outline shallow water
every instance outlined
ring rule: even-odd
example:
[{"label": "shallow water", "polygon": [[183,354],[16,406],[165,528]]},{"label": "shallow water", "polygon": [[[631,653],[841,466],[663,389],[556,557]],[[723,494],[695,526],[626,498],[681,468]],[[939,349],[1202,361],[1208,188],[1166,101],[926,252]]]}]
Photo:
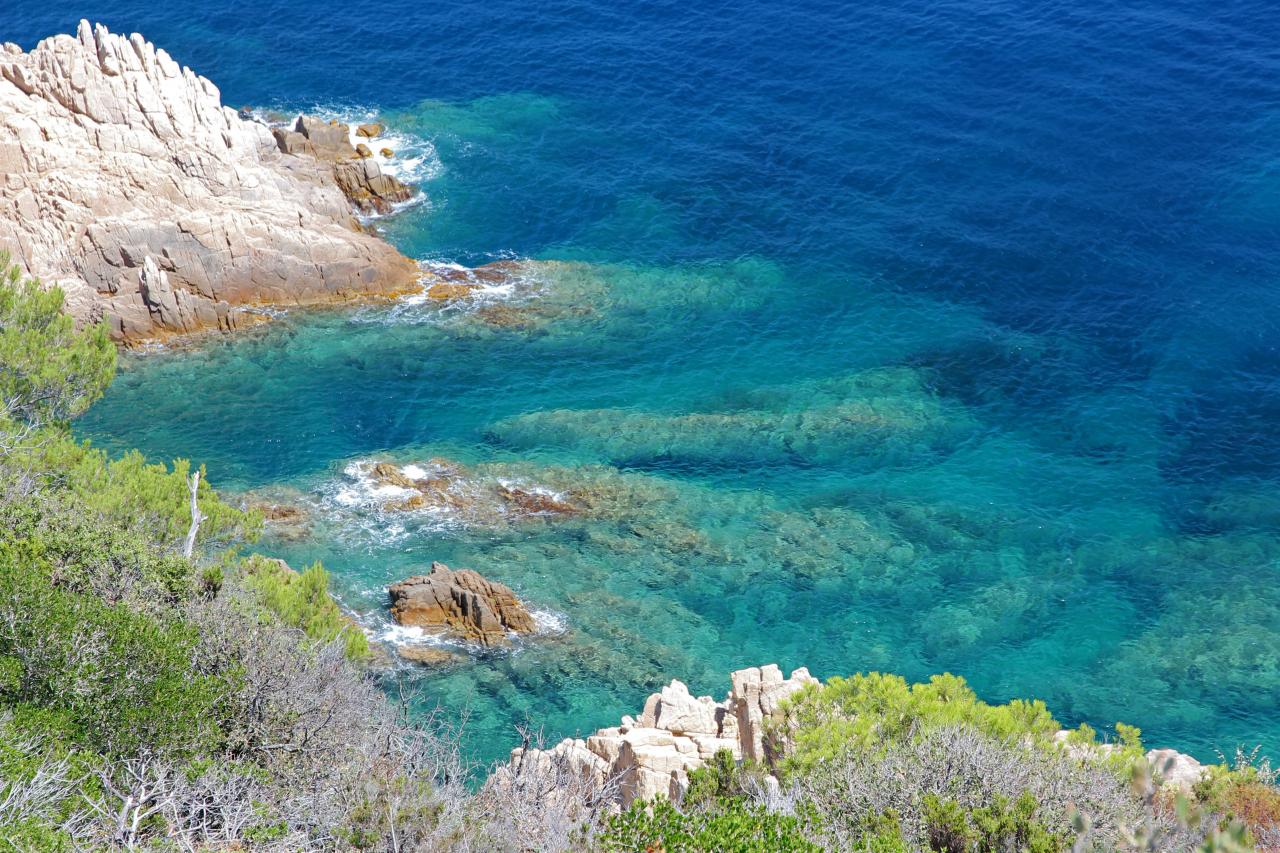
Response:
[{"label": "shallow water", "polygon": [[[111,27],[140,30],[220,85],[229,104],[382,116],[429,201],[378,223],[405,253],[443,263],[538,258],[508,302],[514,326],[412,300],[390,308],[288,315],[268,329],[189,351],[132,357],[108,395],[77,427],[100,445],[203,460],[219,486],[283,495],[311,509],[311,538],[262,545],[297,565],[319,558],[334,571],[341,598],[382,634],[385,585],[440,559],[507,582],[544,615],[545,633],[512,652],[470,656],[448,671],[415,673],[428,703],[470,710],[468,741],[476,758],[501,756],[526,718],[556,737],[613,723],[669,677],[720,696],[731,668],[772,661],[828,675],[877,668],[919,678],[944,669],[965,675],[988,700],[1041,696],[1064,722],[1137,723],[1153,745],[1175,745],[1207,759],[1240,743],[1280,747],[1280,314],[1274,281],[1280,254],[1280,25],[1267,3],[1009,4],[949,2],[909,11],[881,5],[647,3],[628,9],[589,0],[452,6],[389,0],[364,15],[333,3],[140,4],[96,4]],[[582,512],[520,519],[495,510],[388,512],[351,465],[364,459],[423,464],[438,456],[465,466],[459,488],[489,501],[501,481],[566,495]],[[92,1],[0,12],[0,33],[26,45],[95,11]]]}]

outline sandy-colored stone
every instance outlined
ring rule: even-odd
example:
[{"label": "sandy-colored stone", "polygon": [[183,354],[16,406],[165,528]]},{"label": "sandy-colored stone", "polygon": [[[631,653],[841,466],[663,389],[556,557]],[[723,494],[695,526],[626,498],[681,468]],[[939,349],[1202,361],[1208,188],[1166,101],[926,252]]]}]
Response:
[{"label": "sandy-colored stone", "polygon": [[758,668],[750,668],[733,673],[731,679],[733,687],[728,700],[735,713],[743,757],[757,761],[765,761],[767,757],[763,746],[764,721],[772,716],[784,700],[807,685],[818,683],[804,667],[793,672],[790,678],[784,679],[781,670],[774,663]]},{"label": "sandy-colored stone", "polygon": [[382,125],[378,123],[366,123],[358,125],[355,132],[358,136],[369,139],[375,138],[383,133],[384,129]]},{"label": "sandy-colored stone", "polygon": [[399,624],[455,634],[461,638],[487,646],[507,644],[509,633],[532,633],[536,627],[531,616],[509,587],[487,579],[471,569],[453,570],[441,563],[434,562],[430,574],[412,577],[389,587],[392,615]]},{"label": "sandy-colored stone", "polygon": [[303,153],[316,143],[303,135],[287,136],[284,153],[269,128],[222,105],[217,88],[138,35],[124,37],[82,21],[75,36],[54,35],[27,53],[11,43],[0,46],[0,249],[8,250],[24,272],[65,290],[68,310],[80,324],[106,319],[116,339],[135,341],[210,328],[229,330],[242,325],[245,306],[317,304],[347,300],[364,294],[393,295],[416,288],[418,266],[383,241],[360,230],[330,166]]}]

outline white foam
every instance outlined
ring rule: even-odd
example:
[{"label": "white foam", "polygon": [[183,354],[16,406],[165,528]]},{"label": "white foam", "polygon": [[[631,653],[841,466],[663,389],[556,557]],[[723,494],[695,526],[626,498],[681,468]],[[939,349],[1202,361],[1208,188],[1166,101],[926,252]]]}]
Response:
[{"label": "white foam", "polygon": [[426,292],[433,279],[430,273],[434,270],[465,271],[466,267],[451,261],[425,259],[418,262],[425,272],[421,280],[422,290],[399,297],[390,307],[371,308],[356,312],[351,318],[352,322],[394,325],[446,324],[464,318],[482,308],[500,303],[519,305],[535,300],[546,293],[547,283],[532,270],[511,273],[498,283],[477,278],[471,281],[474,287],[465,298],[442,301],[430,298]]},{"label": "white foam", "polygon": [[559,635],[565,633],[568,629],[568,619],[566,615],[554,611],[539,609],[529,611],[536,627],[536,633],[540,635]]},{"label": "white foam", "polygon": [[[304,113],[324,121],[337,120],[348,126],[349,140],[352,146],[362,143],[369,147],[382,172],[419,189],[411,199],[394,204],[386,217],[430,201],[422,186],[443,174],[444,166],[432,141],[424,137],[389,126],[376,109],[368,107],[339,107],[328,105],[318,105]],[[270,110],[256,108],[247,113],[250,119],[270,127],[294,127],[301,113],[294,113],[286,122],[274,117],[283,114]],[[372,140],[359,136],[356,131],[359,124],[381,124],[384,131]],[[385,214],[368,214],[359,217],[363,222],[382,218]],[[390,157],[382,156],[382,149],[390,149],[394,154]]]}]

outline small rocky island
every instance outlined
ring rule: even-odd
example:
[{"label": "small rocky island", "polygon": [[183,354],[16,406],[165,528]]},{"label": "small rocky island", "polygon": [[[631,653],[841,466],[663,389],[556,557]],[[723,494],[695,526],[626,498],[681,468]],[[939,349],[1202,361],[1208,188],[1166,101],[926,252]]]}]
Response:
[{"label": "small rocky island", "polygon": [[508,645],[510,634],[528,634],[536,630],[533,618],[509,587],[487,579],[472,569],[451,569],[443,563],[434,562],[430,574],[411,577],[390,587],[391,614],[401,626],[422,628],[425,632],[446,634],[487,647]]}]

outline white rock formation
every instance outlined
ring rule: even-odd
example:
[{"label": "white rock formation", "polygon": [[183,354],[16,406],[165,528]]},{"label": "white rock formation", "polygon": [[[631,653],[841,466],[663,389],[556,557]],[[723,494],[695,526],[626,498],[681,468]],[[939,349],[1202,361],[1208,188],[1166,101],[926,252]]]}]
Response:
[{"label": "white rock formation", "polygon": [[665,797],[677,801],[688,786],[688,773],[701,766],[722,748],[730,751],[737,758],[763,759],[763,725],[787,696],[816,681],[804,667],[796,670],[786,679],[775,664],[741,670],[732,674],[732,690],[721,703],[708,696],[694,697],[678,679],[649,697],[639,718],[624,717],[620,726],[602,729],[586,739],[566,739],[549,750],[513,749],[507,773],[495,773],[495,784],[502,784],[526,762],[549,767],[554,761],[597,790],[606,789],[611,781],[616,783],[616,806],[625,809],[634,801]]},{"label": "white rock formation", "polygon": [[416,287],[418,267],[378,238],[362,232],[334,178],[334,164],[280,152],[270,130],[222,106],[218,88],[136,34],[125,38],[82,20],[76,36],[54,35],[27,53],[14,44],[0,45],[0,244],[26,272],[65,289],[69,311],[82,323],[107,317],[116,338],[134,340],[205,328],[233,328],[242,305],[292,305],[339,301],[363,294],[392,294]]},{"label": "white rock formation", "polygon": [[1193,786],[1203,778],[1209,769],[1191,756],[1167,748],[1151,750],[1147,753],[1146,757],[1156,781],[1161,785],[1179,789],[1189,793]]}]

